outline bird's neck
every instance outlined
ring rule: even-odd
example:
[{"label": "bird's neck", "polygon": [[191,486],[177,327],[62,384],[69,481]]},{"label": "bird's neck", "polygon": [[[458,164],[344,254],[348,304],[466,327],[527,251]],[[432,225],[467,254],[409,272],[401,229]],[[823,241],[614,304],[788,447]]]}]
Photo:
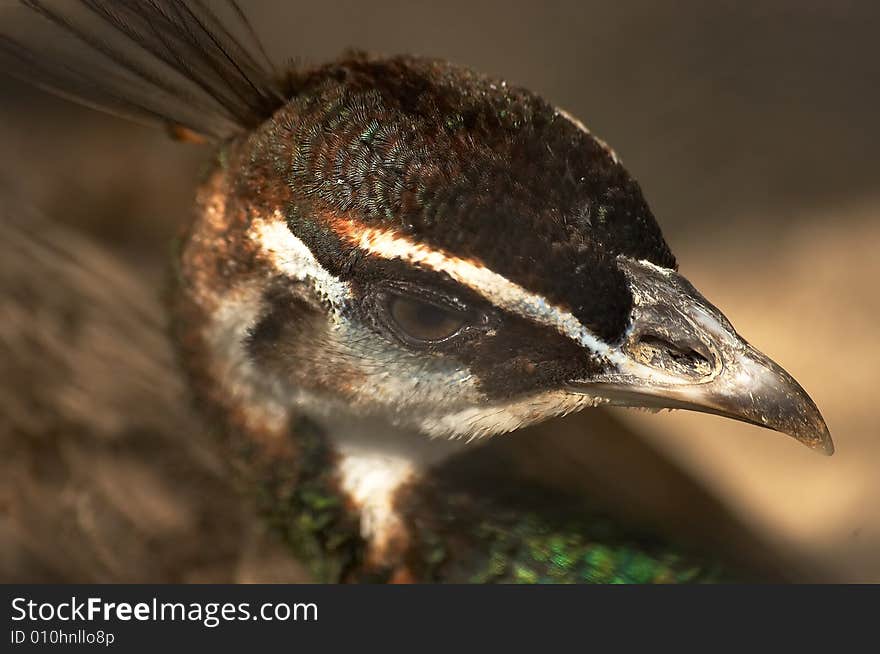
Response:
[{"label": "bird's neck", "polygon": [[320,430],[335,455],[334,474],[342,493],[358,515],[361,535],[364,539],[367,557],[378,567],[392,566],[410,546],[409,528],[400,511],[399,500],[409,486],[418,485],[436,468],[467,447],[465,442],[429,438],[410,429],[398,427],[381,418],[357,415],[342,408],[314,411],[307,405],[297,411]]}]

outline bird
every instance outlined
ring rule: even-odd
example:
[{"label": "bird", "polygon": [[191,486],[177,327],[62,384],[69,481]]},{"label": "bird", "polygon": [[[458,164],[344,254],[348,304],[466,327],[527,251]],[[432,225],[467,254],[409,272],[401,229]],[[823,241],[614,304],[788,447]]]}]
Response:
[{"label": "bird", "polygon": [[743,339],[724,315],[679,272],[677,263],[642,192],[615,152],[576,117],[526,89],[442,60],[347,51],[328,64],[276,68],[244,11],[234,0],[215,5],[177,0],[115,3],[91,0],[56,6],[36,0],[21,3],[49,26],[92,52],[101,65],[77,66],[8,35],[0,35],[0,49],[8,72],[89,106],[161,127],[176,140],[213,144],[216,155],[196,194],[195,210],[176,247],[168,304],[171,332],[195,403],[224,443],[237,473],[248,480],[259,511],[319,580],[335,582],[689,582],[726,580],[729,573],[720,562],[585,508],[583,500],[527,482],[512,483],[490,460],[473,475],[466,461],[475,444],[560,416],[602,405],[702,411],[779,431],[826,455],[834,452],[830,433],[813,400],[784,369]]}]

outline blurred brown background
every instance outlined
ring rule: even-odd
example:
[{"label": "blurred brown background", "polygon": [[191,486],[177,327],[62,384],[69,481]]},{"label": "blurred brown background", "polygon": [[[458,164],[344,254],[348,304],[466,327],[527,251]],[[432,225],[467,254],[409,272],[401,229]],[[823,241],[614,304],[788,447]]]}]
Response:
[{"label": "blurred brown background", "polygon": [[[880,374],[880,294],[876,291],[880,275],[880,127],[880,7],[870,2],[639,3],[399,2],[282,3],[244,1],[274,58],[322,62],[349,46],[385,53],[409,52],[445,58],[533,89],[577,116],[612,145],[641,184],[687,277],[724,311],[745,337],[786,367],[812,395],[827,421],[839,451],[828,460],[777,434],[717,418],[680,412],[655,415],[619,410],[606,419],[580,415],[561,424],[559,432],[581,431],[612,455],[582,449],[578,455],[593,477],[610,482],[645,472],[643,467],[628,468],[628,449],[614,448],[615,433],[624,432],[683,471],[769,547],[817,563],[835,581],[880,582],[880,428],[874,396]],[[210,154],[206,149],[175,144],[152,131],[85,110],[0,77],[0,208],[4,214],[26,207],[94,241],[120,260],[156,306],[172,237],[186,219],[199,172]],[[38,471],[42,452],[33,453],[6,420],[0,442],[7,464],[0,492],[0,551],[18,557],[0,571],[5,580],[64,577],[41,557],[53,535],[50,519],[44,532],[19,526],[23,512],[52,514],[70,482],[61,480],[48,490]],[[277,574],[246,562],[278,557],[262,536],[247,536],[247,553],[226,552],[238,561],[234,579],[297,577],[295,570]],[[149,508],[175,530],[178,495],[160,489]],[[172,578],[190,580],[226,578],[204,569],[197,539],[189,544],[190,569]],[[224,474],[217,472],[205,483],[216,496]],[[648,494],[663,497],[664,481],[658,480]],[[35,489],[24,510],[22,484]],[[4,389],[5,411],[15,400],[9,387]],[[20,390],[21,380],[7,378],[0,382]],[[229,565],[221,555],[207,568]],[[13,243],[0,241],[0,259]],[[149,461],[134,460],[140,470],[149,470]],[[258,533],[235,523],[236,533]],[[665,501],[644,497],[646,505]]]}]

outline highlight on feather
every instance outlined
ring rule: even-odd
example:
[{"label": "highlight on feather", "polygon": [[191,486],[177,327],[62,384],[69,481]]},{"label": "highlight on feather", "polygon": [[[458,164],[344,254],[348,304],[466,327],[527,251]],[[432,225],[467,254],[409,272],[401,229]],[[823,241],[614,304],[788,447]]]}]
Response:
[{"label": "highlight on feather", "polygon": [[19,13],[12,16],[9,8],[0,9],[0,57],[3,71],[68,99],[139,122],[162,125],[173,134],[180,133],[217,141],[264,122],[288,97],[283,79],[277,72],[246,15],[236,0],[147,0],[20,0]]}]

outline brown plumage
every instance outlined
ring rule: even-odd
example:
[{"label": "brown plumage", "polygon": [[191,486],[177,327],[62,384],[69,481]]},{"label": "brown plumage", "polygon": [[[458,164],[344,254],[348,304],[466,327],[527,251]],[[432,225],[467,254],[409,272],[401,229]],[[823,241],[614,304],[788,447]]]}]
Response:
[{"label": "brown plumage", "polygon": [[6,196],[0,216],[0,297],[0,503],[0,578],[5,582],[180,582],[299,581],[307,576],[258,521],[249,502],[238,494],[217,441],[195,415],[169,343],[156,289],[149,288],[127,265],[89,239],[10,202]]}]

